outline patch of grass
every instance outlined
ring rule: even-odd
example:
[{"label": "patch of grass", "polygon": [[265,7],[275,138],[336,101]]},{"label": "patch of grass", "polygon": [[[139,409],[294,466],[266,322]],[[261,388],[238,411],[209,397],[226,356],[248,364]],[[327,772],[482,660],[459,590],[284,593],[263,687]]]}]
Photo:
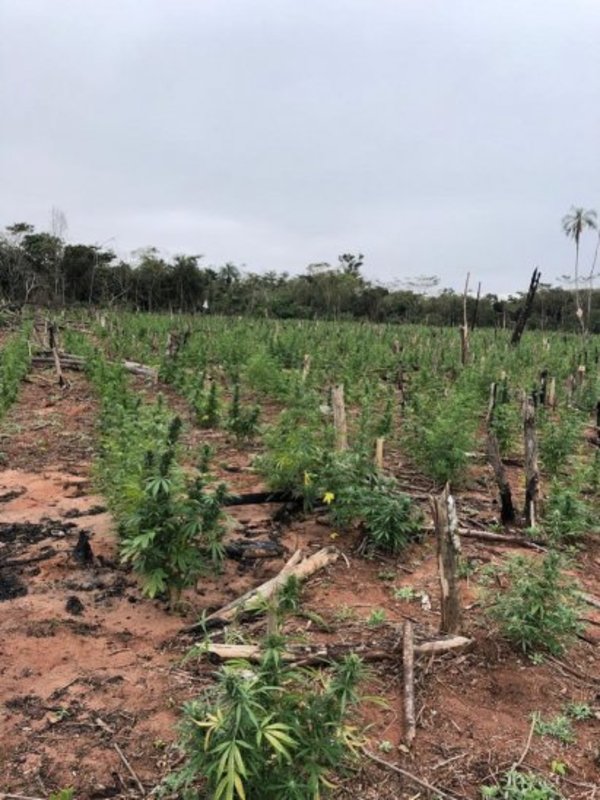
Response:
[{"label": "patch of grass", "polygon": [[378,627],[386,622],[386,614],[385,610],[381,609],[374,609],[371,613],[366,622],[369,627]]},{"label": "patch of grass", "polygon": [[564,744],[572,744],[575,740],[575,735],[572,726],[571,720],[563,713],[545,721],[537,711],[533,716],[534,724],[534,733],[540,736],[546,736],[558,739]]},{"label": "patch of grass", "polygon": [[410,586],[404,586],[402,587],[395,587],[393,591],[394,599],[407,602],[411,602],[419,598],[420,593]]},{"label": "patch of grass", "polygon": [[529,772],[523,772],[513,768],[506,772],[499,783],[494,786],[481,786],[481,793],[484,800],[561,800],[562,796],[558,790],[540,777]]},{"label": "patch of grass", "polygon": [[577,721],[584,721],[593,717],[593,709],[586,703],[570,703],[566,708],[566,714],[573,719]]}]

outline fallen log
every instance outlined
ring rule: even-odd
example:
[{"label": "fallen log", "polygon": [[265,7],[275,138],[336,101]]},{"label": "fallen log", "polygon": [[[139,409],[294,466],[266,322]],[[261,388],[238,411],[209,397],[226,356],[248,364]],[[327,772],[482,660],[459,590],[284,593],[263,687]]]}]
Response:
[{"label": "fallen log", "polygon": [[7,568],[21,567],[47,560],[57,555],[57,551],[53,548],[50,547],[47,551],[39,555],[21,559],[15,559],[2,561],[0,559],[0,570]]},{"label": "fallen log", "polygon": [[283,503],[292,501],[296,499],[290,492],[275,491],[271,492],[253,492],[236,495],[230,495],[224,499],[223,506],[232,506],[255,505],[275,503]]},{"label": "fallen log", "polygon": [[272,597],[278,588],[284,584],[292,574],[299,580],[304,580],[319,570],[336,561],[339,555],[335,548],[325,547],[302,561],[302,550],[295,552],[277,575],[259,586],[250,590],[243,595],[207,617],[201,622],[187,628],[187,632],[202,629],[206,624],[211,622],[228,623],[238,614],[246,610],[254,610],[259,603]]},{"label": "fallen log", "polygon": [[[57,356],[63,368],[75,371],[81,371],[85,369],[86,363],[85,358],[72,354],[55,351],[55,349],[48,351],[42,351],[32,356],[31,363],[35,366],[55,365]],[[133,374],[158,380],[158,369],[132,361],[125,360],[120,363],[124,369]]]},{"label": "fallen log", "polygon": [[156,382],[158,379],[158,369],[132,361],[124,360],[122,363],[123,368],[130,373],[150,378]]},{"label": "fallen log", "polygon": [[[324,663],[330,663],[350,653],[355,653],[366,661],[376,661],[392,659],[397,660],[399,645],[386,650],[377,649],[358,643],[354,645],[350,643],[341,645],[289,646],[283,654],[282,659],[287,662],[301,663],[306,665]],[[223,660],[244,660],[257,663],[262,658],[263,652],[260,646],[255,644],[245,645],[211,644],[207,645],[203,652]],[[448,638],[422,642],[413,646],[414,655],[440,654],[471,645],[473,640],[462,636],[456,636]]]},{"label": "fallen log", "polygon": [[600,609],[600,598],[596,598],[596,597],[590,594],[586,593],[581,593],[582,599],[588,604],[596,608]]}]

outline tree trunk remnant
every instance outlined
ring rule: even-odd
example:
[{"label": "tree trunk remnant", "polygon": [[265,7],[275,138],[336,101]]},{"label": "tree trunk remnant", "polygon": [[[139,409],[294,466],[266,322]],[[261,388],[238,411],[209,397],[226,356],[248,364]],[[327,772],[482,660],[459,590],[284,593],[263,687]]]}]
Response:
[{"label": "tree trunk remnant", "polygon": [[456,634],[460,633],[462,619],[459,584],[457,572],[460,553],[460,539],[457,531],[458,523],[454,498],[451,494],[447,483],[440,497],[431,497],[430,500],[437,539],[438,568],[441,591],[441,616],[440,633],[447,634]]},{"label": "tree trunk remnant", "polygon": [[461,348],[461,362],[464,367],[467,364],[469,359],[469,329],[467,315],[467,297],[470,275],[468,272],[467,275],[463,296],[463,323],[460,328]]},{"label": "tree trunk remnant", "polygon": [[481,282],[479,282],[477,292],[473,313],[471,319],[471,330],[474,330],[477,324],[480,299],[481,291]]},{"label": "tree trunk remnant", "polygon": [[348,450],[347,426],[344,396],[344,390],[343,383],[332,389],[332,397],[333,417],[335,433],[335,442],[336,450],[341,451]]},{"label": "tree trunk remnant", "polygon": [[405,733],[405,744],[410,747],[416,735],[415,699],[414,696],[414,646],[413,625],[410,620],[405,620],[403,626],[403,667],[404,689],[404,711]]},{"label": "tree trunk remnant", "polygon": [[532,312],[535,297],[541,277],[541,273],[536,267],[533,272],[525,302],[520,311],[511,339],[511,345],[516,346],[518,345],[525,329],[526,324]]},{"label": "tree trunk remnant", "polygon": [[493,469],[496,482],[499,492],[501,508],[501,521],[505,525],[515,522],[516,515],[512,499],[511,489],[506,475],[506,471],[502,462],[497,438],[491,427],[488,427],[487,436],[487,450],[488,460]]},{"label": "tree trunk remnant", "polygon": [[539,476],[537,440],[535,422],[535,408],[531,397],[525,397],[524,402],[523,414],[524,424],[525,475],[525,505],[524,514],[527,527],[531,528],[535,527],[537,516],[537,508],[539,496]]}]

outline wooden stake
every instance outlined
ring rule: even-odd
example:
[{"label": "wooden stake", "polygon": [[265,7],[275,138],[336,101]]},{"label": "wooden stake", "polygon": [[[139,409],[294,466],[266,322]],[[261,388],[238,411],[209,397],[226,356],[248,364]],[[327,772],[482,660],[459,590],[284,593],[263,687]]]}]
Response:
[{"label": "wooden stake", "polygon": [[539,474],[537,441],[535,425],[535,408],[531,397],[525,397],[523,406],[524,428],[525,472],[525,505],[524,514],[527,527],[531,528],[535,527],[537,516],[537,508],[539,496]]},{"label": "wooden stake", "polygon": [[332,397],[333,417],[336,441],[336,450],[343,451],[348,449],[347,427],[344,396],[344,390],[343,383],[332,389]]},{"label": "wooden stake", "polygon": [[414,698],[414,647],[413,626],[411,620],[405,619],[403,626],[403,666],[404,688],[404,708],[405,730],[405,744],[410,747],[416,735],[415,701]]},{"label": "wooden stake", "polygon": [[551,377],[549,381],[546,396],[546,406],[550,408],[554,409],[556,405],[556,377]]},{"label": "wooden stake", "polygon": [[446,634],[459,634],[461,627],[461,610],[459,584],[457,574],[460,551],[460,541],[457,531],[458,523],[454,499],[450,493],[449,486],[447,483],[440,497],[430,498],[437,540],[438,567],[441,592],[441,617],[440,632]]},{"label": "wooden stake", "polygon": [[486,425],[489,426],[493,418],[493,414],[495,409],[496,404],[497,390],[497,385],[494,381],[490,385],[490,393],[488,405],[488,409],[486,415]]},{"label": "wooden stake", "polygon": [[385,440],[384,437],[378,437],[376,440],[375,461],[375,464],[378,470],[383,470],[384,462],[384,444]]},{"label": "wooden stake", "polygon": [[305,354],[304,357],[303,364],[302,377],[302,381],[305,382],[309,374],[311,365],[311,358],[310,354]]},{"label": "wooden stake", "polygon": [[461,346],[461,362],[463,366],[468,363],[469,355],[469,329],[467,315],[467,296],[470,277],[470,273],[467,274],[463,296],[463,323],[460,328]]}]

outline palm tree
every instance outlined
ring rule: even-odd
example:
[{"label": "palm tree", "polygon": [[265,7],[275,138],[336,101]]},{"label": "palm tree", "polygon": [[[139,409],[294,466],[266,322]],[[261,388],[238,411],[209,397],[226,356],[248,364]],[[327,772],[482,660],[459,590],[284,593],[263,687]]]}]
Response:
[{"label": "palm tree", "polygon": [[595,210],[587,210],[581,207],[576,207],[572,206],[569,214],[565,215],[562,220],[562,228],[567,237],[574,240],[576,249],[575,260],[575,269],[574,274],[577,310],[577,315],[583,331],[585,330],[585,325],[581,306],[579,288],[579,250],[580,240],[582,233],[585,229],[597,229],[597,214]]}]

